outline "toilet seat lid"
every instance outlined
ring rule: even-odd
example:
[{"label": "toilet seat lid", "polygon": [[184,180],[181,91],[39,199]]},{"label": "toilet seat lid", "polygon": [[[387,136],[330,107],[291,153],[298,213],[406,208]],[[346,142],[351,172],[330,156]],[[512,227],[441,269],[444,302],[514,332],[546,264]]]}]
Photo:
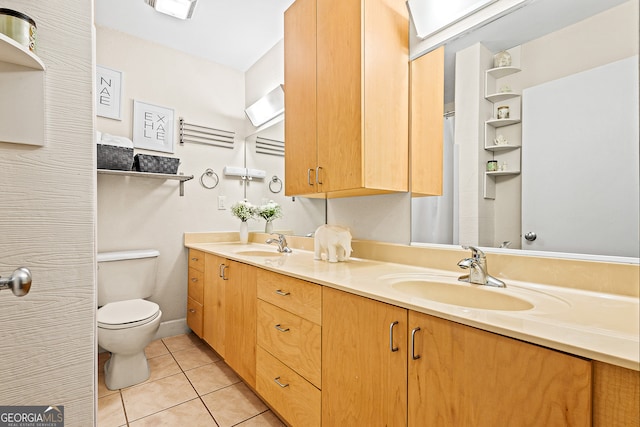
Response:
[{"label": "toilet seat lid", "polygon": [[109,303],[99,309],[97,313],[97,321],[99,325],[124,325],[141,322],[147,320],[151,320],[157,316],[159,312],[159,306],[155,303],[141,299],[134,299]]}]

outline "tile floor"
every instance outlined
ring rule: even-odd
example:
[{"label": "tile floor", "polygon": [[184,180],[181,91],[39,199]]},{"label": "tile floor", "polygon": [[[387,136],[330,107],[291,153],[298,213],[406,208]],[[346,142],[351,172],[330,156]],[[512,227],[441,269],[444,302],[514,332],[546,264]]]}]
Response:
[{"label": "tile floor", "polygon": [[118,390],[108,390],[104,383],[104,364],[110,353],[100,353],[98,359],[98,427],[119,427],[170,426],[187,425],[197,427],[215,426],[268,427],[285,426],[220,358],[220,357],[195,335],[188,334],[165,338],[152,342],[145,350],[150,365],[151,377],[144,383]]}]

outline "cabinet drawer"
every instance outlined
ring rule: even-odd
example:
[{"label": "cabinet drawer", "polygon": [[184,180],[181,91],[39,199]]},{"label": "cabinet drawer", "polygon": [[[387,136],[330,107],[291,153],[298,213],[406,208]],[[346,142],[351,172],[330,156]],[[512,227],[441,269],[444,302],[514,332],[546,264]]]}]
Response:
[{"label": "cabinet drawer", "polygon": [[303,378],[287,367],[261,347],[257,346],[257,373],[256,390],[291,426],[320,426],[321,410],[321,392]]},{"label": "cabinet drawer", "polygon": [[204,262],[205,256],[204,252],[192,249],[189,249],[189,257],[188,264],[189,268],[193,268],[202,272],[204,272]]},{"label": "cabinet drawer", "polygon": [[257,312],[257,342],[282,362],[319,388],[321,387],[321,326],[288,312],[262,300],[258,299]]},{"label": "cabinet drawer", "polygon": [[187,306],[187,323],[190,328],[198,337],[202,337],[203,319],[203,306],[199,303],[190,297],[189,296]]},{"label": "cabinet drawer", "polygon": [[271,303],[277,306],[317,324],[321,326],[322,288],[321,286],[287,276],[260,269],[258,272],[258,298]]},{"label": "cabinet drawer", "polygon": [[188,273],[188,296],[196,301],[201,304],[203,303],[203,299],[204,279],[204,273],[200,271],[190,267]]}]

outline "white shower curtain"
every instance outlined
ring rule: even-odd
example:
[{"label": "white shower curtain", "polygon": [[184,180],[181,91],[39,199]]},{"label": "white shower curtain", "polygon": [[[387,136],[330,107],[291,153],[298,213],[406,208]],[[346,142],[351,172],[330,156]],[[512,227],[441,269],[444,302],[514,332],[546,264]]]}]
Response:
[{"label": "white shower curtain", "polygon": [[454,143],[454,126],[455,120],[454,116],[444,117],[443,170],[443,196],[437,196],[416,198],[412,199],[412,213],[411,238],[412,242],[446,244],[457,244],[457,221],[453,221],[457,214],[457,205],[456,201],[457,183],[457,158]]}]

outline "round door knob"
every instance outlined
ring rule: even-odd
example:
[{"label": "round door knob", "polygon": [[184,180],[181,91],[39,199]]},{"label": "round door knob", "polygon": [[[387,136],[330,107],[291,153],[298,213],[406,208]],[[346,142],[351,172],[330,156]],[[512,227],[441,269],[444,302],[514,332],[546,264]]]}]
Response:
[{"label": "round door knob", "polygon": [[524,236],[527,241],[532,241],[536,240],[537,236],[535,232],[527,232]]}]

